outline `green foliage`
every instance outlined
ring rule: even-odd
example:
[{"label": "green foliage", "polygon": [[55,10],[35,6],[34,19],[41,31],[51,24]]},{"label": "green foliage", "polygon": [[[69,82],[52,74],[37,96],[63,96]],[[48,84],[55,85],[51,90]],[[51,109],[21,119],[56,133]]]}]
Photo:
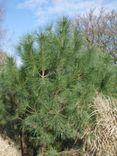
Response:
[{"label": "green foliage", "polygon": [[37,146],[43,144],[47,145],[56,149],[60,149],[62,141],[70,138],[74,139],[82,135],[85,128],[90,124],[92,124],[94,119],[90,119],[90,115],[92,111],[90,104],[97,92],[102,92],[105,94],[116,95],[117,87],[115,87],[117,83],[116,75],[117,77],[116,67],[107,53],[103,53],[94,47],[87,49],[82,44],[82,39],[77,30],[71,28],[70,23],[66,18],[63,18],[54,29],[50,27],[43,32],[39,33],[26,35],[21,41],[18,47],[18,53],[22,61],[22,66],[18,68],[13,60],[9,58],[5,72],[1,72],[0,83],[0,123],[2,124],[6,122],[17,120],[19,121],[17,127],[20,125],[20,128],[24,127],[28,134],[29,140],[32,145]]},{"label": "green foliage", "polygon": [[56,150],[52,149],[48,150],[47,150],[44,155],[45,156],[60,156]]}]

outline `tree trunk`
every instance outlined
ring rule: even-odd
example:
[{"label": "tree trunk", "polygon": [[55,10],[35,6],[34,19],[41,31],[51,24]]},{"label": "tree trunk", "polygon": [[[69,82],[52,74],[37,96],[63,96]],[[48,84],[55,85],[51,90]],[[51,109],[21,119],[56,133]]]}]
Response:
[{"label": "tree trunk", "polygon": [[25,128],[21,129],[20,133],[20,137],[21,149],[22,156],[32,156],[30,149],[29,151],[28,142],[27,135],[25,130],[23,129]]}]

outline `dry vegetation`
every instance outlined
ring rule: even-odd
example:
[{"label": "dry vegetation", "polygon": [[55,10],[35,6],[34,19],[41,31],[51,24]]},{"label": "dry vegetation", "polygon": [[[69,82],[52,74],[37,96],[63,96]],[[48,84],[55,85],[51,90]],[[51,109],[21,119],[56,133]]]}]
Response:
[{"label": "dry vegetation", "polygon": [[116,44],[117,36],[114,34],[117,34],[117,12],[113,10],[110,12],[107,11],[102,8],[99,12],[99,14],[97,14],[96,15],[95,10],[92,10],[88,13],[77,17],[76,20],[76,25],[81,34],[84,36],[85,42],[88,47],[94,45],[95,45],[101,48],[106,48],[106,50],[114,56],[116,57],[116,52],[117,48]]},{"label": "dry vegetation", "polygon": [[2,139],[4,138],[0,136],[0,156],[21,156],[20,152],[16,147],[14,143],[9,139],[8,138],[6,139]]},{"label": "dry vegetation", "polygon": [[[95,156],[93,155],[100,156],[116,156],[117,154],[117,101],[113,99],[107,98],[103,97],[105,96],[99,95],[95,98],[94,102],[95,108],[96,120],[96,124],[95,129],[92,131],[93,132],[89,131],[87,139],[85,143],[85,148],[84,146],[85,151],[85,155],[88,156]],[[95,137],[94,138],[93,140],[91,136]]]},{"label": "dry vegetation", "polygon": [[0,49],[0,65],[5,63],[6,58],[6,54]]}]

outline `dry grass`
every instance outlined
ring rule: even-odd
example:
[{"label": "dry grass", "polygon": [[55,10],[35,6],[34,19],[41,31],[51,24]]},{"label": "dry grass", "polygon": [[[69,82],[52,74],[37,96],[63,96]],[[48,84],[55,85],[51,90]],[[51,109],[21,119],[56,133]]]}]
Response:
[{"label": "dry grass", "polygon": [[0,64],[4,64],[6,60],[6,55],[0,48]]},{"label": "dry grass", "polygon": [[80,152],[81,151],[72,149],[68,151],[63,151],[59,153],[60,155],[61,156],[81,156]]},{"label": "dry grass", "polygon": [[[95,98],[94,103],[95,110],[94,114],[96,115],[96,124],[95,128],[92,133],[89,129],[88,133],[89,131],[88,135],[85,145],[84,144],[85,154],[87,156],[116,156],[117,154],[117,101],[113,99],[113,100],[110,98],[106,98],[103,96],[101,95],[99,95]],[[91,141],[91,136],[95,136],[94,137]]]},{"label": "dry grass", "polygon": [[16,148],[15,144],[9,139],[8,138],[4,140],[0,135],[0,156],[21,156],[21,155],[20,151]]}]

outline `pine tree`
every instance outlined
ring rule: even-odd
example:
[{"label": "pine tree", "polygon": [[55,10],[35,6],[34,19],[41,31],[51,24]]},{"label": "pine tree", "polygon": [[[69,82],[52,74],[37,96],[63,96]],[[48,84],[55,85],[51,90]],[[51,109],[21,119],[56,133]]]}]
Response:
[{"label": "pine tree", "polygon": [[95,124],[94,118],[89,118],[93,110],[90,106],[90,104],[98,91],[108,95],[116,96],[116,88],[115,88],[117,72],[116,71],[116,67],[107,53],[103,53],[94,47],[87,49],[83,46],[82,39],[78,32],[75,28],[72,28],[69,19],[64,18],[54,27],[49,27],[44,31],[40,33],[28,34],[21,40],[17,49],[19,55],[22,61],[22,66],[18,69],[15,62],[13,59],[9,58],[7,64],[6,69],[0,76],[0,124],[14,123],[14,126],[18,132],[26,135],[29,145],[39,152],[44,150],[47,148],[48,150],[52,149],[56,154],[55,150],[61,150],[64,146],[64,142],[67,140],[73,140],[72,145],[67,146],[72,148],[73,145],[83,134],[84,129],[91,124]]}]

